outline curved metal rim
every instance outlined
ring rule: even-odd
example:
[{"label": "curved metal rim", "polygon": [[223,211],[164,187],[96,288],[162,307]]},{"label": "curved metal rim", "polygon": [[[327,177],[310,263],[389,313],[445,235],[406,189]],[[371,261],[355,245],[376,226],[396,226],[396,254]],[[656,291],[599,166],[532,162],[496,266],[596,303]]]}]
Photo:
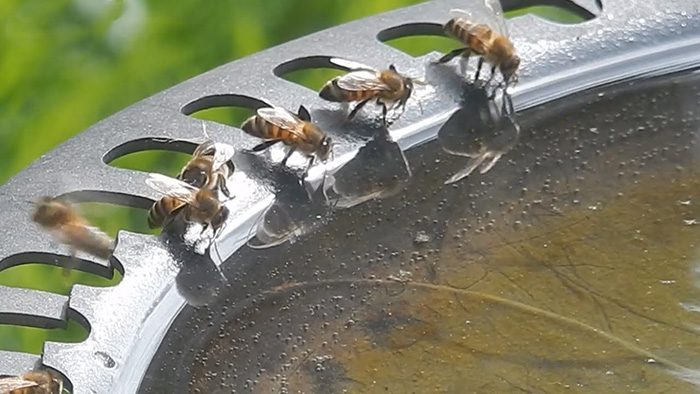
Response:
[{"label": "curved metal rim", "polygon": [[[60,179],[46,179],[42,182],[26,182],[38,174],[51,174],[53,162],[70,158],[92,173],[94,177],[85,177],[80,173],[73,174],[76,185],[63,194],[91,190],[105,196],[126,196],[140,206],[156,196],[143,185],[145,174],[111,168],[103,164],[116,147],[122,147],[157,130],[164,135],[151,137],[179,141],[191,139],[191,130],[199,130],[199,121],[181,115],[214,99],[225,96],[250,97],[260,101],[274,96],[276,104],[291,107],[305,101],[313,109],[329,107],[312,92],[283,80],[274,74],[275,67],[303,58],[329,54],[380,68],[391,62],[412,75],[432,72],[426,65],[436,54],[412,58],[381,43],[377,38],[377,33],[400,25],[442,23],[448,9],[464,5],[459,0],[438,0],[364,19],[309,36],[228,64],[192,79],[143,101],[97,124],[43,157],[2,186],[2,195],[53,194],[60,189]],[[698,10],[698,1],[688,0],[647,5],[641,3],[631,10],[629,2],[617,3],[611,0],[597,19],[575,26],[556,25],[528,15],[510,20],[509,25],[516,46],[524,59],[532,59],[524,67],[522,82],[512,92],[516,109],[521,110],[577,92],[615,81],[695,67],[700,63],[700,25],[685,10]],[[75,388],[76,393],[94,391],[109,387],[120,392],[134,392],[152,355],[131,351],[142,345],[134,338],[147,338],[153,348],[160,342],[151,338],[153,327],[165,334],[168,328],[162,321],[171,321],[185,302],[173,289],[174,270],[167,257],[158,254],[158,242],[152,238],[121,232],[115,258],[127,274],[119,287],[100,289],[75,285],[67,307],[84,316],[93,329],[85,343],[71,345],[48,342],[45,346],[44,364],[63,371],[80,382]],[[459,106],[452,93],[434,89],[426,92],[425,114],[408,113],[395,124],[392,134],[404,150],[432,140],[438,129]],[[140,325],[124,333],[127,339],[109,337],[109,324],[114,318],[100,315],[92,299],[118,304],[124,292],[144,285],[128,272],[147,271],[142,262],[151,257],[151,264],[165,264],[152,288],[142,294],[147,310],[133,316],[122,316],[126,322],[133,320]],[[232,217],[222,243],[227,248],[222,255],[227,256],[239,247],[257,213],[266,207],[272,196],[265,188],[245,174],[237,173],[233,179],[252,191],[231,204]],[[29,229],[21,241],[0,243],[1,260],[32,250],[60,256],[64,252],[49,243],[37,229]],[[329,170],[340,168],[357,150],[357,142],[347,136],[355,132],[334,124],[334,118],[320,112],[319,123],[344,143]],[[210,132],[214,138],[242,147],[251,146],[253,142],[227,126],[211,124]],[[26,226],[26,209],[10,198],[0,196],[0,200],[13,210],[5,225],[12,227]],[[105,370],[92,364],[89,358],[107,348],[116,359],[118,368]],[[348,37],[347,45],[340,46],[325,37]],[[241,80],[231,78],[253,69],[259,71]],[[96,150],[85,152],[82,148],[92,137]],[[601,47],[601,41],[625,43],[617,47]],[[315,167],[310,176],[319,179],[323,169]],[[150,256],[138,255],[146,248],[154,249]],[[600,31],[605,32],[605,41],[596,37]],[[660,7],[667,7],[665,15],[657,12]],[[85,377],[98,376],[89,384]],[[669,30],[668,25],[683,27]],[[85,363],[72,363],[77,358]],[[369,127],[366,122],[357,127]]]}]

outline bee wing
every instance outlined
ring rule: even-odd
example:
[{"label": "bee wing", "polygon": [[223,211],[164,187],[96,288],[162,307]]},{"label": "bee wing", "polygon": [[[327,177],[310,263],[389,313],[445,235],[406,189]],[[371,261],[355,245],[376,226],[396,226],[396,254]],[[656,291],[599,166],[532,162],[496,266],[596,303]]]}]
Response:
[{"label": "bee wing", "polygon": [[391,90],[390,87],[379,79],[379,75],[376,71],[370,70],[354,70],[340,77],[337,81],[337,85],[342,89],[351,91],[382,90],[382,91]]},{"label": "bee wing", "polygon": [[485,24],[494,31],[504,36],[508,37],[508,31],[506,26],[504,14],[500,4],[500,0],[482,0],[484,5],[483,7],[475,7],[469,11],[458,9],[453,9],[449,12],[452,19],[460,19],[478,24]]},{"label": "bee wing", "polygon": [[32,381],[26,380],[20,377],[9,377],[0,379],[0,394],[5,394],[10,392],[16,390],[24,388],[37,387],[38,385],[37,383]]},{"label": "bee wing", "polygon": [[357,62],[340,58],[332,58],[328,61],[331,63],[347,70],[373,70],[373,68],[367,65]]},{"label": "bee wing", "polygon": [[215,149],[215,143],[211,140],[207,139],[196,148],[192,155],[194,158],[204,156],[211,155],[213,149]]},{"label": "bee wing", "polygon": [[301,137],[304,137],[302,130],[304,124],[302,120],[284,108],[278,107],[267,107],[258,109],[257,114],[266,121]]},{"label": "bee wing", "polygon": [[150,173],[149,177],[146,181],[147,185],[153,189],[164,195],[175,198],[186,203],[196,205],[196,201],[195,197],[198,191],[198,189],[180,180],[156,173]]},{"label": "bee wing", "polygon": [[234,156],[235,151],[234,147],[228,144],[220,143],[214,143],[214,156],[212,165],[212,169],[215,171],[221,167],[227,162]]}]

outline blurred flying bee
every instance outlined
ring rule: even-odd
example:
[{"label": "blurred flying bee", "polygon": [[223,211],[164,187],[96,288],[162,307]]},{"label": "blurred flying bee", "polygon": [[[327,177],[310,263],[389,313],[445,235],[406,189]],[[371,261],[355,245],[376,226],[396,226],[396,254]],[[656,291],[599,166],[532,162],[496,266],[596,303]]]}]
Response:
[{"label": "blurred flying bee", "polygon": [[479,15],[473,15],[467,11],[456,9],[450,11],[451,19],[444,25],[444,29],[447,34],[459,40],[465,47],[456,49],[448,53],[439,60],[440,63],[445,63],[460,55],[464,57],[464,65],[468,60],[472,52],[480,57],[474,81],[478,80],[484,61],[491,65],[491,75],[489,82],[493,79],[496,69],[500,70],[503,77],[503,82],[506,87],[517,79],[517,73],[520,63],[520,59],[515,52],[514,46],[508,38],[508,34],[499,0],[485,0],[485,5],[490,10]]},{"label": "blurred flying bee", "polygon": [[210,225],[213,229],[215,235],[222,227],[229,215],[229,211],[219,199],[218,194],[215,190],[195,187],[181,180],[169,177],[161,174],[151,173],[146,181],[149,186],[158,192],[169,198],[167,201],[174,200],[179,206],[169,212],[169,216],[174,218],[177,214],[182,214],[186,221],[192,223],[198,223],[203,225],[202,232],[204,232]]},{"label": "blurred flying bee", "polygon": [[[198,146],[193,153],[193,157],[181,171],[177,178],[196,188],[211,190],[216,194],[219,190],[228,198],[230,193],[226,185],[226,181],[233,171],[233,165],[230,161],[234,154],[234,150],[232,146],[208,140]],[[166,195],[154,203],[149,212],[148,223],[151,228],[157,228],[165,226],[173,217],[173,213],[185,204],[180,200]]]},{"label": "blurred flying bee", "polygon": [[284,108],[276,107],[266,107],[258,109],[256,114],[245,121],[241,126],[242,130],[251,135],[266,140],[251,150],[257,152],[264,150],[277,143],[282,142],[290,147],[282,162],[284,166],[292,153],[298,150],[310,159],[307,169],[310,168],[316,158],[324,162],[328,159],[332,150],[332,139],[311,122],[310,114],[304,106],[300,106],[297,116]]},{"label": "blurred flying bee", "polygon": [[45,197],[36,202],[32,218],[37,223],[46,231],[52,235],[57,241],[68,246],[72,256],[78,250],[105,259],[109,258],[113,250],[113,242],[108,236],[96,228],[90,227],[88,222],[67,202],[57,198]]},{"label": "blurred flying bee", "polygon": [[63,380],[55,373],[50,371],[40,370],[27,373],[20,377],[12,377],[0,378],[0,394],[63,394]]},{"label": "blurred flying bee", "polygon": [[389,109],[404,109],[407,102],[414,88],[413,84],[418,81],[398,73],[394,65],[390,65],[388,70],[380,71],[369,69],[354,69],[343,75],[332,79],[325,84],[318,94],[322,99],[333,102],[358,102],[349,114],[347,119],[352,119],[362,107],[372,100],[376,100],[376,104],[382,106],[383,121],[387,125],[387,114]]}]

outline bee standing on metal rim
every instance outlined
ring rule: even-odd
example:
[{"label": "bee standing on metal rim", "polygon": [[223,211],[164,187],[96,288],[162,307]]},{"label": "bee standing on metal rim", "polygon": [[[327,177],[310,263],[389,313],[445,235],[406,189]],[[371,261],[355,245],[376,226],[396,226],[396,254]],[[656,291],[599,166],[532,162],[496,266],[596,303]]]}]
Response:
[{"label": "bee standing on metal rim", "polygon": [[[194,187],[211,190],[216,192],[220,191],[229,199],[230,193],[226,185],[226,181],[234,169],[230,160],[233,156],[235,151],[232,146],[207,140],[198,146],[193,153],[193,157],[181,171],[177,178]],[[167,225],[174,216],[174,212],[185,204],[180,200],[166,195],[154,203],[149,211],[148,222],[150,228],[158,228]]]},{"label": "bee standing on metal rim", "polygon": [[41,370],[37,370],[26,374],[20,377],[10,377],[0,378],[0,394],[63,394],[63,380],[59,375],[51,371]]},{"label": "bee standing on metal rim", "polygon": [[254,147],[252,151],[259,152],[281,141],[290,148],[282,161],[284,166],[292,153],[298,150],[310,159],[307,168],[307,172],[316,158],[324,162],[330,157],[332,149],[332,139],[311,122],[311,117],[307,109],[302,105],[296,115],[281,107],[265,107],[258,109],[256,114],[249,118],[242,124],[241,129],[248,134],[266,141]]},{"label": "bee standing on metal rim", "polygon": [[520,59],[515,52],[514,46],[508,38],[508,34],[499,0],[485,0],[485,5],[490,11],[475,15],[463,10],[455,9],[450,11],[451,19],[444,25],[444,29],[447,34],[459,40],[465,47],[455,49],[439,59],[438,63],[445,63],[460,55],[464,57],[464,65],[468,60],[472,52],[480,57],[474,81],[478,80],[484,61],[491,65],[491,75],[489,82],[493,79],[496,69],[500,70],[505,88],[517,79],[517,73],[520,63]]},{"label": "bee standing on metal rim", "polygon": [[151,173],[146,181],[147,185],[167,197],[181,204],[175,210],[170,212],[171,217],[181,213],[184,215],[184,219],[188,222],[193,222],[203,224],[202,233],[210,226],[214,229],[214,237],[222,227],[229,215],[229,209],[219,200],[218,193],[214,190],[195,187],[181,180],[169,177],[161,174]]},{"label": "bee standing on metal rim", "polygon": [[113,240],[96,228],[91,226],[69,203],[59,198],[45,197],[36,202],[32,217],[33,221],[37,223],[46,231],[54,237],[57,241],[66,245],[70,248],[70,253],[74,256],[76,249],[106,260],[113,252]]},{"label": "bee standing on metal rim", "polygon": [[230,161],[233,156],[235,151],[233,147],[227,144],[219,143],[215,143],[211,140],[207,140],[198,146],[193,153],[192,158],[181,171],[177,178],[182,180],[191,185],[198,188],[204,188],[212,190],[220,190],[229,199],[230,193],[225,182],[234,171],[234,166]]},{"label": "bee standing on metal rim", "polygon": [[388,70],[380,71],[369,69],[354,69],[343,75],[334,78],[326,83],[318,94],[322,99],[333,102],[358,102],[347,117],[350,121],[362,107],[375,98],[376,104],[382,106],[383,122],[387,124],[387,114],[389,109],[399,108],[403,110],[414,88],[413,84],[418,81],[398,73],[394,65],[390,65]]}]

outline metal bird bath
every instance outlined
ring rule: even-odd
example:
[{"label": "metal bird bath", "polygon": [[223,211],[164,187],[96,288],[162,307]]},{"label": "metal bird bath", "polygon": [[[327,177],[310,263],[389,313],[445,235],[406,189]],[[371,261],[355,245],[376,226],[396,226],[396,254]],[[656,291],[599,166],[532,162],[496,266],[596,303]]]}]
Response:
[{"label": "metal bird bath", "polygon": [[[0,373],[18,375],[43,364],[65,375],[74,393],[233,392],[394,392],[696,392],[699,352],[696,275],[700,182],[697,150],[699,115],[696,107],[700,78],[693,71],[700,63],[700,1],[567,1],[562,4],[590,19],[578,25],[559,25],[528,15],[508,20],[509,32],[523,61],[520,81],[511,92],[522,133],[493,118],[493,106],[482,90],[474,89],[455,73],[455,65],[434,65],[438,52],[413,58],[381,42],[408,35],[438,34],[451,8],[466,7],[465,1],[439,0],[356,21],[229,63],[138,103],[97,124],[39,159],[0,188],[0,204],[8,214],[0,250],[0,269],[28,262],[64,264],[67,255],[29,222],[28,206],[10,196],[56,195],[57,189],[79,201],[100,201],[147,208],[157,196],[145,186],[146,173],[114,168],[104,164],[125,154],[154,148],[191,152],[202,123],[186,115],[215,106],[259,106],[263,99],[291,109],[305,103],[317,123],[337,141],[334,161],[327,166],[331,195],[312,191],[296,174],[273,165],[266,158],[243,153],[236,155],[230,218],[216,248],[225,261],[176,246],[168,234],[158,237],[121,232],[109,266],[81,255],[80,269],[108,277],[115,268],[125,275],[116,287],[98,288],[75,285],[69,297],[3,286],[0,307],[2,323],[61,328],[70,317],[89,329],[89,337],[79,344],[46,343],[42,356],[8,352],[0,353]],[[429,85],[415,91],[423,110],[413,100],[387,136],[378,130],[371,112],[345,124],[342,111],[320,100],[314,92],[278,77],[295,69],[330,66],[331,56],[382,68],[391,63],[411,76],[423,76]],[[215,123],[206,124],[212,138],[244,150],[257,143],[237,129]],[[487,171],[483,163],[462,180],[448,186],[443,183],[485,152],[501,158]],[[268,212],[257,240],[264,244],[291,233],[282,244],[262,249],[246,244],[263,212]],[[70,163],[69,182],[51,175]],[[309,179],[322,179],[325,170],[314,166]],[[504,2],[506,10],[524,3]]]}]

